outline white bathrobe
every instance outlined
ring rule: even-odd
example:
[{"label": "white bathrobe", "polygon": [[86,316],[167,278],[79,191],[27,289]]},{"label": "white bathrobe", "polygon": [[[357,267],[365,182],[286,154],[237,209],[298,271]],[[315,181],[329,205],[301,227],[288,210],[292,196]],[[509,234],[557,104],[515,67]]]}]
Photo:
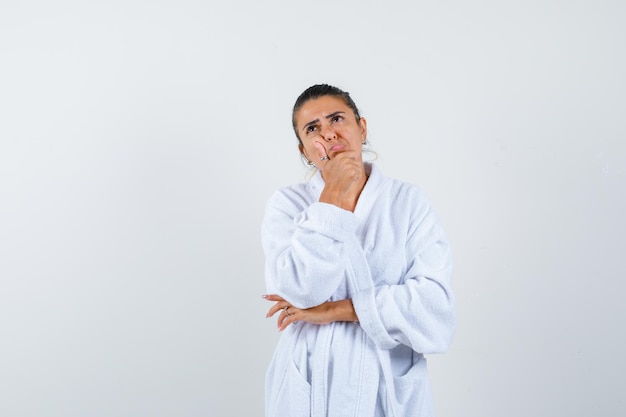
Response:
[{"label": "white bathrobe", "polygon": [[296,321],[282,333],[266,376],[266,417],[341,417],[375,417],[434,416],[433,402],[428,381],[425,354],[443,352],[450,345],[455,325],[454,303],[450,285],[452,264],[450,249],[445,235],[424,193],[416,186],[384,177],[375,165],[365,164],[369,177],[353,213],[318,201],[325,184],[319,172],[308,182],[284,188],[276,192],[269,200],[262,228],[262,240],[266,258],[266,283],[268,293],[276,293],[300,309],[316,306],[326,301],[351,299],[359,322],[335,322],[325,326]]}]

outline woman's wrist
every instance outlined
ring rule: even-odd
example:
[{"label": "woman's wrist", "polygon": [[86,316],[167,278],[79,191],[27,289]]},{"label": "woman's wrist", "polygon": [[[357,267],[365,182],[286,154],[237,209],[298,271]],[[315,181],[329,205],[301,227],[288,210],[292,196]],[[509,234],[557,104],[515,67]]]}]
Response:
[{"label": "woman's wrist", "polygon": [[332,321],[345,321],[350,322],[359,321],[357,316],[351,299],[345,299],[331,302],[332,307],[331,310]]},{"label": "woman's wrist", "polygon": [[319,201],[325,203],[332,204],[336,206],[341,207],[342,202],[344,193],[328,189],[328,187],[325,187],[322,192],[320,196]]}]

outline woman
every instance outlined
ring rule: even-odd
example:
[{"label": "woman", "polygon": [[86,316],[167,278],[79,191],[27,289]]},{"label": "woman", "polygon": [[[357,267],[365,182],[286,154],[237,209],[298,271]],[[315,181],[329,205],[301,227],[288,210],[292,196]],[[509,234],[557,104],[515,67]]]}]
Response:
[{"label": "woman", "polygon": [[275,193],[268,202],[262,228],[262,238],[266,259],[267,300],[275,302],[266,316],[279,312],[278,327],[283,331],[266,376],[266,417],[331,416],[372,417],[385,416],[434,416],[433,403],[427,378],[425,354],[445,351],[451,340],[455,324],[454,305],[450,287],[451,255],[445,235],[425,195],[415,186],[384,177],[376,165],[362,162],[362,148],[367,138],[367,125],[348,93],[330,85],[315,85],[304,91],[295,103],[292,119],[301,155],[319,170],[309,182],[287,187]]}]

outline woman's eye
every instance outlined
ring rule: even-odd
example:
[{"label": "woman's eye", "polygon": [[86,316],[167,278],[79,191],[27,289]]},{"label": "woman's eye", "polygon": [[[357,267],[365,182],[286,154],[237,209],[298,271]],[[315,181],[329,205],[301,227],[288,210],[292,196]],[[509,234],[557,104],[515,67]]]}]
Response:
[{"label": "woman's eye", "polygon": [[334,122],[338,122],[342,120],[343,120],[343,116],[339,115],[337,115],[332,118],[333,123]]},{"label": "woman's eye", "polygon": [[308,133],[310,133],[315,132],[316,128],[316,126],[309,126],[306,131]]}]

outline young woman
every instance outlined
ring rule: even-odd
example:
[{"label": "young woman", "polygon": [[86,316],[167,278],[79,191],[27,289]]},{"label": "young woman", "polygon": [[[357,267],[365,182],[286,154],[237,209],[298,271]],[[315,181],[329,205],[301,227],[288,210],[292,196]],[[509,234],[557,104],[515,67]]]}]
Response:
[{"label": "young woman", "polygon": [[452,266],[450,249],[445,235],[425,195],[416,186],[384,177],[376,165],[362,162],[362,149],[367,137],[367,124],[348,93],[330,85],[315,85],[304,91],[294,105],[292,121],[301,154],[318,170],[310,181],[278,190],[269,200],[262,228],[262,241],[266,259],[265,276],[268,294],[263,297],[274,303],[268,312],[268,318],[278,312],[278,328],[283,331],[266,376],[266,417],[330,416],[373,417],[434,416],[433,403],[428,382],[425,354],[443,352],[449,346],[455,326],[454,304],[450,284]]}]

